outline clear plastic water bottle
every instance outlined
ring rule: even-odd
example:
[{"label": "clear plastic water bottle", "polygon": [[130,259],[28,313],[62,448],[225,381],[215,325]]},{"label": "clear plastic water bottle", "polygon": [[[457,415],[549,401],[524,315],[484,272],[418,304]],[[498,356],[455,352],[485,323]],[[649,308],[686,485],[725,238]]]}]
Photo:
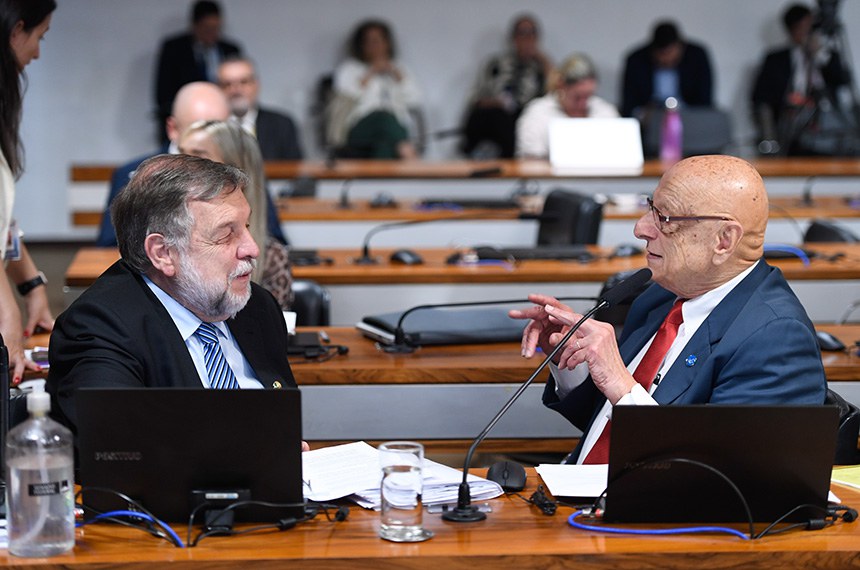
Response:
[{"label": "clear plastic water bottle", "polygon": [[32,557],[45,557],[63,553],[73,549],[75,536],[74,504],[73,439],[70,431],[48,417],[50,399],[48,394],[41,390],[30,393],[27,398],[27,407],[31,417],[12,429],[7,436],[7,517],[9,552],[15,556]]},{"label": "clear plastic water bottle", "polygon": [[665,102],[665,110],[661,133],[660,160],[666,165],[671,165],[682,159],[682,152],[683,127],[677,99],[673,97],[668,97]]}]

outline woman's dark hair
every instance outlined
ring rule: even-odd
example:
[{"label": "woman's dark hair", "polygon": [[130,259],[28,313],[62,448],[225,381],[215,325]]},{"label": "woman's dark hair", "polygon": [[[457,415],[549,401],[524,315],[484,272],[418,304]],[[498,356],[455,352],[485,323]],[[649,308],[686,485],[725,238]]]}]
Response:
[{"label": "woman's dark hair", "polygon": [[28,32],[40,24],[56,9],[56,0],[0,0],[0,25],[2,25],[3,38],[0,47],[0,107],[0,151],[4,156],[13,174],[17,178],[21,173],[23,166],[22,152],[19,134],[22,106],[22,96],[23,86],[17,58],[10,44],[12,32],[18,22],[23,22],[23,30]]},{"label": "woman's dark hair", "polygon": [[363,51],[363,44],[365,36],[370,30],[375,28],[379,30],[387,41],[389,48],[389,56],[392,60],[396,58],[396,48],[394,39],[389,25],[385,22],[381,20],[366,20],[357,26],[351,37],[349,45],[349,52],[352,57],[360,61],[366,61]]}]

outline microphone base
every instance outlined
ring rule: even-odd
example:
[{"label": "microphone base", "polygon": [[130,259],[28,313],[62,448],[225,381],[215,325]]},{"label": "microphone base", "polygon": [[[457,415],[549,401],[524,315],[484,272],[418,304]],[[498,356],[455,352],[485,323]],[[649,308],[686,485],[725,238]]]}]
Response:
[{"label": "microphone base", "polygon": [[379,259],[374,257],[366,256],[361,257],[353,259],[353,263],[357,265],[375,265],[379,263]]},{"label": "microphone base", "polygon": [[416,348],[407,344],[395,344],[389,345],[380,345],[381,350],[384,352],[394,354],[409,354],[415,352]]},{"label": "microphone base", "polygon": [[469,522],[478,522],[486,519],[486,514],[473,505],[471,505],[464,507],[458,506],[453,509],[445,509],[442,514],[442,519],[451,522],[458,522],[462,523]]}]

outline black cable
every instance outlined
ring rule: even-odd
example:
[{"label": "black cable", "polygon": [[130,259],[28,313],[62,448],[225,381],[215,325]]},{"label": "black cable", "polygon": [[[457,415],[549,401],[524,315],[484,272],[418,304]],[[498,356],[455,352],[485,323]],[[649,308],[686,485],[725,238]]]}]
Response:
[{"label": "black cable", "polygon": [[79,499],[84,492],[96,492],[114,495],[124,501],[129,506],[149,517],[149,520],[144,520],[145,524],[139,524],[129,521],[113,517],[103,519],[104,521],[145,531],[151,535],[168,541],[181,549],[183,546],[180,541],[170,532],[165,532],[166,525],[157,517],[137,501],[133,499],[121,492],[109,488],[93,487],[81,487],[74,497],[76,503],[84,510],[97,515],[105,514],[95,509],[86,505]]}]

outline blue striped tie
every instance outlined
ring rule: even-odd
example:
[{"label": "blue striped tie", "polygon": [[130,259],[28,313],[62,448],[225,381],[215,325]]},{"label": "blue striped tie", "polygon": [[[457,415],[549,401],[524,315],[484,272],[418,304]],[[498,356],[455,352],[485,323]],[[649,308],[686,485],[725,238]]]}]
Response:
[{"label": "blue striped tie", "polygon": [[211,323],[203,322],[194,333],[203,343],[204,360],[211,388],[216,389],[238,389],[239,385],[232,370],[229,365],[220,346],[217,334],[217,328]]}]

